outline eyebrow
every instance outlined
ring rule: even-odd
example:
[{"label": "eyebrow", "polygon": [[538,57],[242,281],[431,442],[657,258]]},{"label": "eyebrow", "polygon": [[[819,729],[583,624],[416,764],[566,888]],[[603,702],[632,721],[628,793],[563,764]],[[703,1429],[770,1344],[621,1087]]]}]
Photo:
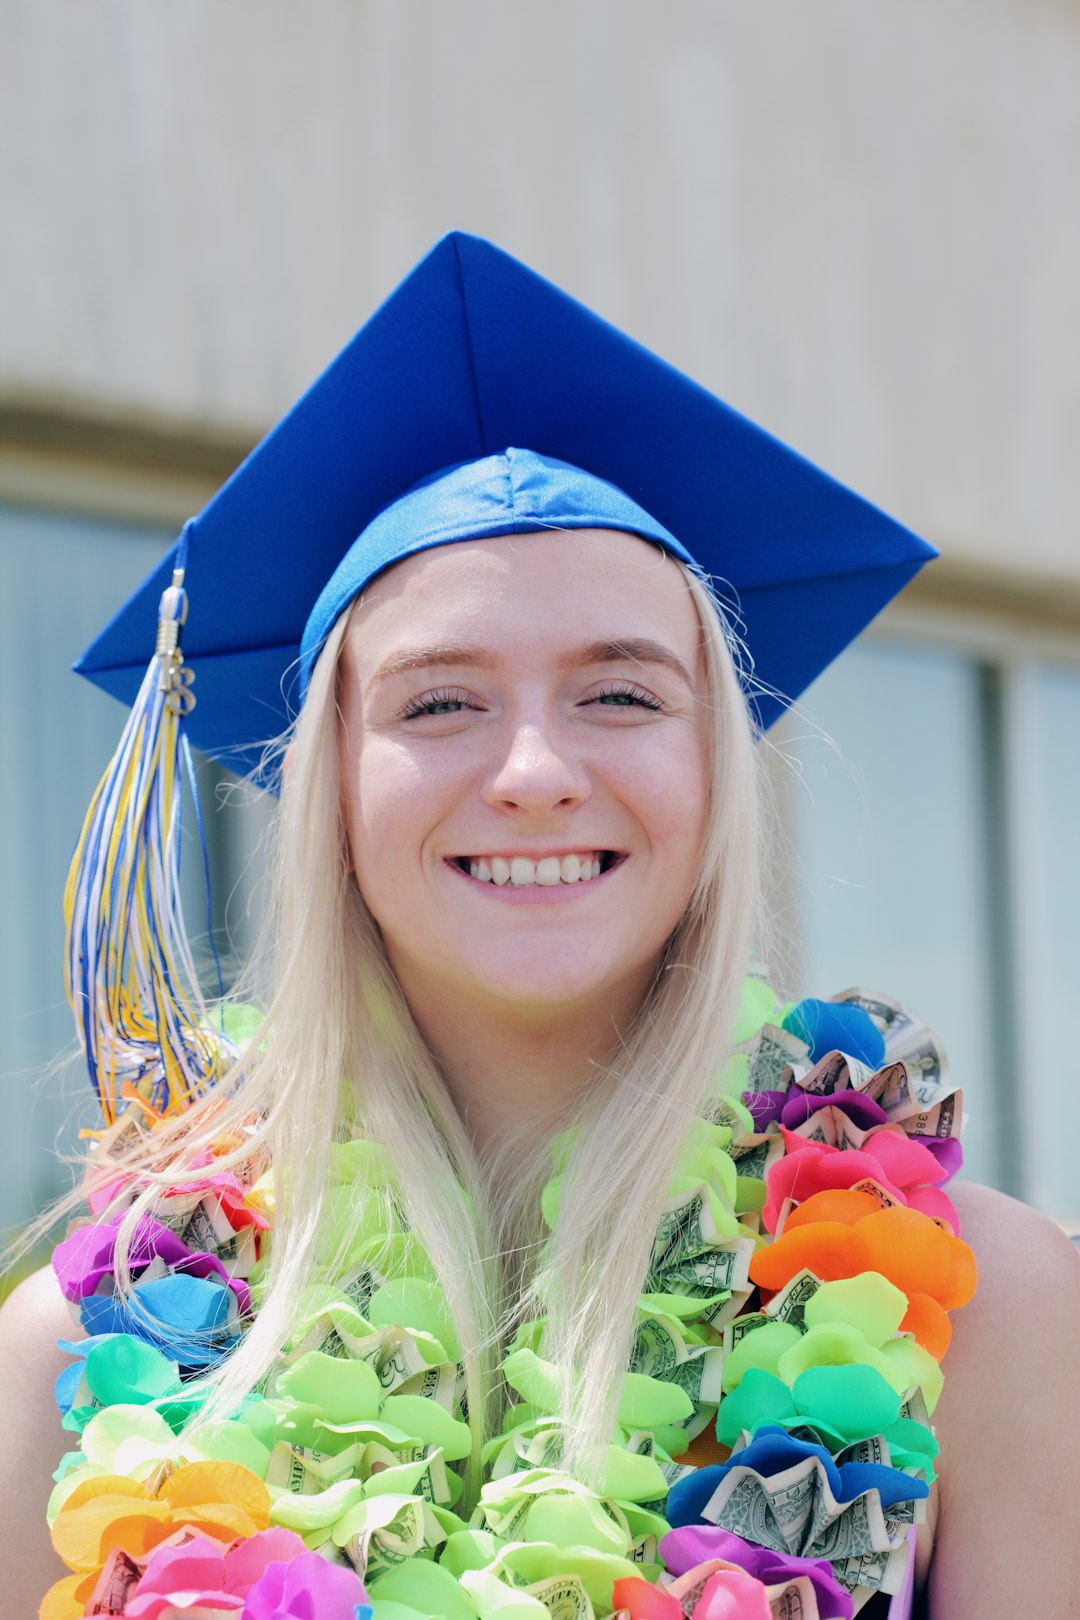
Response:
[{"label": "eyebrow", "polygon": [[[596,641],[571,654],[565,663],[578,668],[607,663],[626,662],[657,665],[671,670],[693,691],[694,683],[684,663],[664,644],[649,638],[626,637]],[[381,664],[372,678],[371,686],[375,687],[392,677],[435,667],[471,667],[491,670],[497,662],[486,648],[457,644],[445,644],[411,648],[392,655]]]}]

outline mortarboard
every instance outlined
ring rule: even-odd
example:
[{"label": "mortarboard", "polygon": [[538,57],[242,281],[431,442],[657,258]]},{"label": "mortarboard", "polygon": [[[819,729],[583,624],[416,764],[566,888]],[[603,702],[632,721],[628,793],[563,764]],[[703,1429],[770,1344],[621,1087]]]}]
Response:
[{"label": "mortarboard", "polygon": [[132,706],[120,745],[92,801],[65,888],[68,989],[92,1077],[109,1120],[131,1088],[159,1115],[176,1113],[213,1083],[230,1061],[229,1042],[207,1029],[179,903],[180,782],[191,771],[187,740],[239,772],[259,771],[266,742],[280,734],[298,709],[313,662],[335,618],[375,574],[424,546],[548,528],[605,527],[644,535],[713,578],[750,654],[743,682],[756,724],[765,729],[932,555],[934,549],[524,265],[478,237],[453,232],[435,245],[184,531],[172,550],[80,658],[75,669]]},{"label": "mortarboard", "polygon": [[[927,544],[523,264],[479,237],[451,232],[432,248],[186,529],[186,585],[192,610],[184,635],[184,661],[194,671],[197,703],[185,725],[195,746],[242,772],[257,768],[265,742],[285,729],[302,696],[297,662],[308,617],[341,560],[384,509],[431,475],[519,448],[582,470],[577,517],[563,515],[563,526],[623,526],[693,558],[733,605],[753,664],[752,710],[765,729],[935,552]],[[84,653],[74,668],[123,701],[132,703],[144,672],[162,595],[177,559],[175,547]],[[490,484],[457,490],[459,529],[450,538],[547,526],[558,469],[508,504],[505,528],[481,528],[491,500]],[[356,588],[386,564],[385,521],[358,545],[350,582]],[[620,492],[639,521],[615,522]],[[594,489],[595,513],[585,492],[589,474],[615,490]],[[475,496],[476,526],[469,523],[469,495]]]}]

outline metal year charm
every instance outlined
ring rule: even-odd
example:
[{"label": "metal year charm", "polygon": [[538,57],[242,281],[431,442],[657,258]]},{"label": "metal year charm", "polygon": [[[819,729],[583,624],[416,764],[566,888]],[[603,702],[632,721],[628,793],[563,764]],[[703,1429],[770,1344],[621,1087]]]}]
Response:
[{"label": "metal year charm", "polygon": [[189,715],[195,706],[196,698],[192,689],[195,677],[191,668],[183,664],[179,642],[181,629],[186,620],[188,608],[188,597],[183,587],[184,569],[178,568],[173,571],[172,583],[163,593],[160,604],[156,651],[159,662],[158,690],[165,693],[165,706],[173,714],[182,717]]}]

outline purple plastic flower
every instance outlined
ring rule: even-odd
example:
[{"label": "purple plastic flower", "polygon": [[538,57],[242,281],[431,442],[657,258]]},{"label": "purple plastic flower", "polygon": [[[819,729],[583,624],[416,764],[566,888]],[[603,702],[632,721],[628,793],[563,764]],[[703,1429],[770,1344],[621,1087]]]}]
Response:
[{"label": "purple plastic flower", "polygon": [[318,1554],[307,1552],[285,1563],[271,1563],[247,1596],[241,1620],[354,1620],[355,1607],[367,1600],[359,1578],[353,1571],[326,1563]]},{"label": "purple plastic flower", "polygon": [[821,1620],[851,1620],[854,1611],[851,1596],[837,1583],[828,1560],[803,1558],[753,1545],[742,1538],[717,1526],[705,1524],[684,1527],[670,1531],[661,1541],[659,1551],[666,1567],[676,1578],[708,1560],[723,1559],[739,1566],[766,1585],[779,1585],[803,1575],[814,1585]]},{"label": "purple plastic flower", "polygon": [[185,1536],[161,1545],[152,1554],[125,1611],[134,1620],[164,1620],[167,1615],[208,1610],[235,1615],[238,1620],[353,1620],[357,1607],[368,1601],[360,1579],[352,1570],[328,1564],[318,1554],[307,1551],[300,1536],[283,1528],[273,1528],[226,1545],[204,1535]]},{"label": "purple plastic flower", "polygon": [[779,1121],[788,1093],[784,1090],[763,1090],[742,1092],[742,1101],[750,1112],[756,1133],[766,1132],[770,1126]]},{"label": "purple plastic flower", "polygon": [[[103,1281],[114,1275],[116,1242],[122,1217],[118,1216],[110,1220],[77,1228],[57,1245],[53,1258],[53,1266],[65,1298],[76,1304],[95,1293]],[[241,1279],[231,1277],[218,1257],[203,1251],[192,1251],[177,1234],[150,1216],[143,1216],[137,1225],[129,1253],[129,1267],[134,1278],[156,1259],[161,1259],[171,1271],[205,1279],[213,1277],[230,1287],[236,1295],[241,1314],[248,1314],[251,1304],[249,1286]]]},{"label": "purple plastic flower", "polygon": [[789,1129],[796,1130],[818,1111],[827,1108],[834,1108],[845,1114],[859,1129],[866,1131],[876,1125],[888,1123],[888,1116],[883,1108],[872,1099],[854,1090],[842,1090],[823,1095],[813,1095],[795,1088],[785,1101],[780,1118],[783,1125]]}]

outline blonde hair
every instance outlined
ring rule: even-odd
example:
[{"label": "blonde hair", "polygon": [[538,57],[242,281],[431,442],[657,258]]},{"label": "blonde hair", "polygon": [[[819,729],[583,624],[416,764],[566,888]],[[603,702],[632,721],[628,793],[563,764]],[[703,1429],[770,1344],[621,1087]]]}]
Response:
[{"label": "blonde hair", "polygon": [[[650,1263],[652,1235],[687,1132],[726,1057],[757,915],[759,850],[758,758],[730,630],[708,587],[679,563],[696,608],[705,650],[711,793],[699,878],[687,910],[667,943],[644,1003],[567,1118],[544,1121],[546,1132],[569,1126],[556,1232],[542,1248],[538,1192],[552,1172],[548,1151],[525,1119],[516,1138],[480,1160],[392,973],[380,936],[350,871],[341,816],[337,701],[339,661],[350,615],[340,618],[316,664],[306,702],[292,732],[288,773],[273,829],[263,971],[269,973],[265,1033],[225,1085],[223,1104],[204,1133],[219,1139],[231,1115],[259,1114],[256,1136],[271,1152],[278,1192],[271,1256],[261,1310],[239,1348],[213,1377],[212,1411],[223,1414],[270,1372],[294,1324],[296,1304],[327,1257],[320,1252],[333,1143],[360,1135],[384,1144],[393,1171],[394,1191],[384,1191],[427,1252],[445,1292],[461,1348],[474,1451],[466,1487],[476,1492],[480,1446],[500,1424],[505,1402],[496,1368],[507,1329],[536,1314],[547,1316],[543,1354],[560,1368],[567,1465],[591,1477],[611,1426],[634,1335],[638,1299]],[[164,1185],[176,1187],[199,1173],[181,1168],[185,1155],[151,1180],[123,1223],[128,1234]],[[159,1135],[198,1150],[198,1114]]]}]

